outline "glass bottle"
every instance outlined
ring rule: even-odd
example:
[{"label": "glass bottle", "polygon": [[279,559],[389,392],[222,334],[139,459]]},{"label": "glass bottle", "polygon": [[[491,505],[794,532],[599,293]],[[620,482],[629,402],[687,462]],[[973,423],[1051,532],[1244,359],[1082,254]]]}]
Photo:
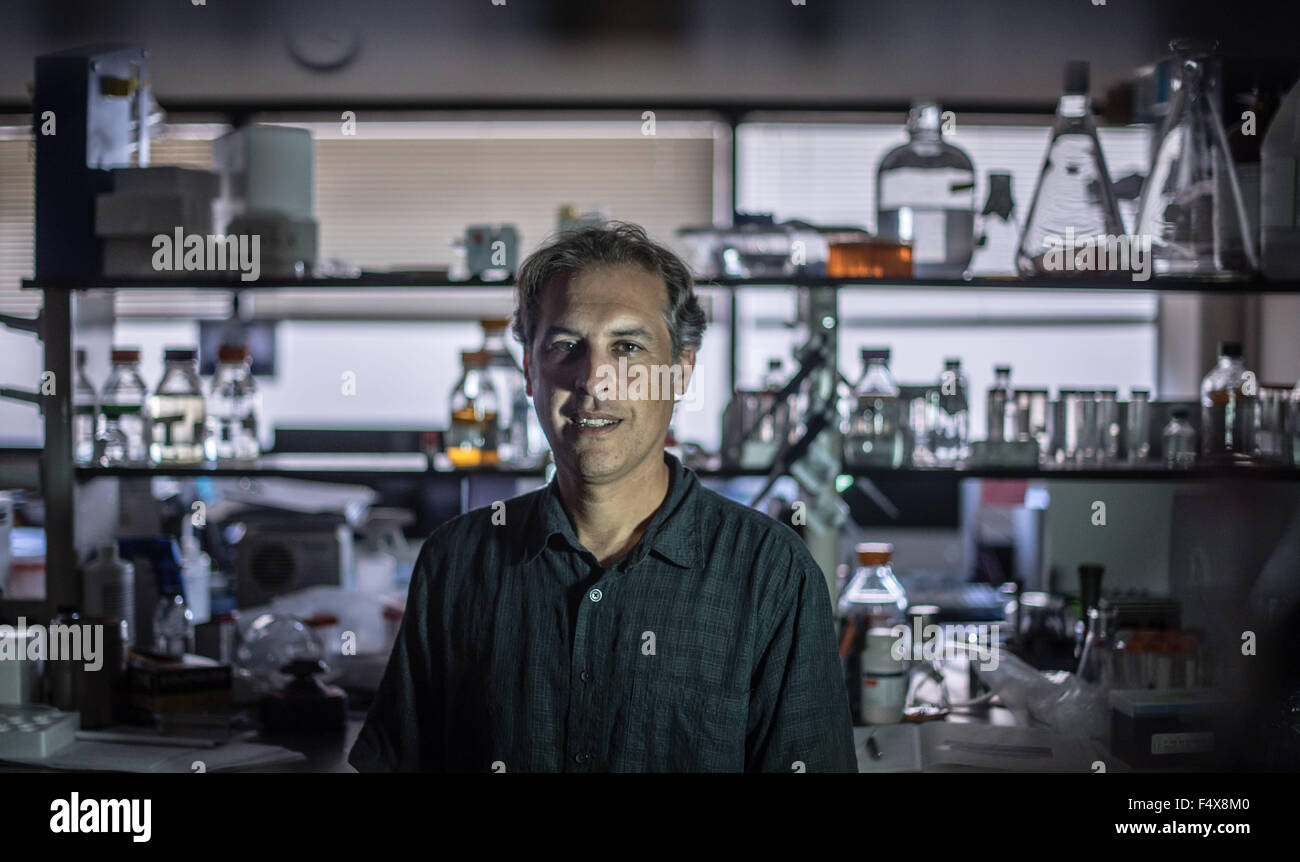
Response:
[{"label": "glass bottle", "polygon": [[1115,613],[1114,609],[1102,610],[1096,607],[1088,608],[1089,624],[1076,673],[1078,677],[1084,681],[1098,686],[1103,689],[1110,689],[1114,682],[1113,646],[1112,641]]},{"label": "glass bottle", "polygon": [[73,457],[75,463],[84,465],[92,463],[94,455],[98,407],[98,396],[86,373],[86,351],[79,347],[75,353],[76,367],[73,397]]},{"label": "glass bottle", "polygon": [[139,349],[114,348],[111,353],[112,368],[99,400],[99,419],[94,450],[94,461],[98,466],[139,465],[145,464],[148,457],[149,412],[147,388],[139,372]]},{"label": "glass bottle", "polygon": [[451,421],[446,436],[444,449],[456,468],[499,466],[498,440],[499,436],[499,397],[488,372],[491,356],[483,351],[466,351],[461,353],[463,372],[451,395]]},{"label": "glass bottle", "polygon": [[898,468],[902,464],[904,453],[904,438],[900,412],[899,388],[889,370],[890,349],[863,349],[864,374],[854,389],[844,426],[843,441],[844,461],[847,466]]},{"label": "glass bottle", "polygon": [[942,466],[954,466],[965,461],[969,453],[969,384],[961,369],[960,358],[947,358],[938,385],[938,404],[933,451],[937,463]]},{"label": "glass bottle", "polygon": [[222,345],[218,352],[218,364],[210,392],[207,414],[207,431],[204,445],[206,458],[211,461],[253,461],[261,454],[259,433],[261,414],[260,396],[252,374],[249,348],[244,346]]},{"label": "glass bottle", "polygon": [[1167,468],[1184,469],[1194,466],[1197,456],[1197,433],[1190,421],[1188,412],[1184,410],[1176,410],[1171,413],[1170,421],[1164,426],[1161,435],[1164,461]]},{"label": "glass bottle", "polygon": [[1096,410],[1096,429],[1097,441],[1096,460],[1102,464],[1113,464],[1119,460],[1119,451],[1121,432],[1118,421],[1118,391],[1114,389],[1100,389],[1095,392]]},{"label": "glass bottle", "polygon": [[1010,380],[1011,366],[995,366],[995,380],[987,395],[987,440],[991,442],[1012,441],[1017,440],[1019,429],[1016,401]]},{"label": "glass bottle", "polygon": [[[527,393],[523,371],[506,345],[506,333],[510,321],[503,319],[488,319],[480,321],[484,338],[480,351],[489,354],[488,373],[498,397],[500,437],[497,444],[500,462],[516,466],[528,466],[535,462],[541,453],[534,440],[541,430]],[[533,434],[533,425],[537,426],[537,434]]]},{"label": "glass bottle", "polygon": [[1154,272],[1160,274],[1199,276],[1258,269],[1254,238],[1233,161],[1212,92],[1217,88],[1209,50],[1189,40],[1176,40],[1170,43],[1178,76],[1172,86],[1172,97],[1148,178],[1144,184],[1138,210],[1136,234],[1150,238]]},{"label": "glass bottle", "polygon": [[1150,421],[1150,411],[1149,390],[1133,388],[1131,391],[1127,409],[1125,428],[1125,442],[1128,462],[1132,464],[1144,463],[1150,456],[1149,427]]},{"label": "glass bottle", "polygon": [[[1066,65],[1064,93],[1059,101],[1048,148],[1022,232],[1017,254],[1017,268],[1022,275],[1061,274],[1074,270],[1074,258],[1070,251],[1076,238],[1123,235],[1123,223],[1093,121],[1089,95],[1089,65],[1083,61],[1072,61]],[[1055,246],[1064,247],[1066,254],[1047,254]]]},{"label": "glass bottle", "polygon": [[150,460],[154,463],[197,463],[203,460],[206,429],[205,406],[197,369],[197,350],[193,348],[167,348],[164,352],[164,374],[149,402],[151,427]]},{"label": "glass bottle", "polygon": [[969,265],[974,248],[975,184],[973,165],[967,153],[943,139],[941,108],[932,102],[918,101],[913,104],[907,119],[908,142],[889,151],[883,158],[877,171],[877,233],[881,239],[911,242],[913,275],[919,278],[961,278]]},{"label": "glass bottle", "polygon": [[838,603],[840,652],[850,696],[850,703],[856,722],[861,724],[862,665],[861,658],[869,631],[905,624],[908,601],[905,589],[892,570],[892,545],[888,543],[861,543],[855,546],[856,569],[841,594]]},{"label": "glass bottle", "polygon": [[164,655],[177,656],[194,652],[194,622],[193,615],[181,592],[171,591],[161,597],[156,608],[154,618],[154,649]]},{"label": "glass bottle", "polygon": [[1255,447],[1255,434],[1258,415],[1258,383],[1253,373],[1245,368],[1240,342],[1220,342],[1218,362],[1203,379],[1201,386],[1201,452],[1208,460],[1227,461],[1248,460]]}]

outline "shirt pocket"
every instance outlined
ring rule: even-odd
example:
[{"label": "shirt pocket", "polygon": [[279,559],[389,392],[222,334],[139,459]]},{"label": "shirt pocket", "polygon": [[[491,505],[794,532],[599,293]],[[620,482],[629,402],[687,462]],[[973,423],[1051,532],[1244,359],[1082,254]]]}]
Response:
[{"label": "shirt pocket", "polygon": [[698,679],[668,674],[640,673],[633,680],[624,745],[624,763],[629,771],[660,772],[740,772],[744,770],[749,693],[703,684]]}]

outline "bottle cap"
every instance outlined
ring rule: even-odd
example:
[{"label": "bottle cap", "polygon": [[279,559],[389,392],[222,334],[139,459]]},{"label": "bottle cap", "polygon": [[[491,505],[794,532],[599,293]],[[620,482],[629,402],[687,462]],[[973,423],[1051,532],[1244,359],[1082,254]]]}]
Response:
[{"label": "bottle cap", "polygon": [[1150,389],[1140,388],[1131,388],[1130,393],[1130,398],[1145,397],[1149,397],[1150,393]]},{"label": "bottle cap", "polygon": [[1234,358],[1238,358],[1242,357],[1242,347],[1241,342],[1237,341],[1219,341],[1218,352],[1221,357]]},{"label": "bottle cap", "polygon": [[1174,419],[1180,419],[1185,420],[1189,418],[1189,411],[1185,409],[1176,409],[1171,411],[1170,416]]},{"label": "bottle cap", "polygon": [[1064,90],[1066,94],[1080,94],[1085,95],[1089,94],[1090,84],[1089,63],[1085,61],[1069,61],[1065,67]]},{"label": "bottle cap", "polygon": [[218,351],[218,361],[223,362],[236,362],[245,361],[250,358],[250,352],[247,346],[231,345],[222,345]]},{"label": "bottle cap", "polygon": [[140,352],[139,348],[114,347],[111,351],[111,361],[114,363],[134,363],[139,361],[140,357]]},{"label": "bottle cap", "polygon": [[891,357],[891,349],[887,347],[883,348],[875,347],[877,348],[861,348],[861,359],[864,364],[872,360],[882,361],[888,363]]},{"label": "bottle cap", "polygon": [[1000,365],[994,367],[995,374],[1003,374],[1010,375],[1011,371],[1011,366],[1007,365]]},{"label": "bottle cap", "polygon": [[461,351],[461,362],[464,367],[483,367],[489,364],[492,357],[489,351]]},{"label": "bottle cap", "polygon": [[197,349],[190,347],[184,348],[164,348],[164,360],[168,362],[191,362],[195,360],[197,355]]},{"label": "bottle cap", "polygon": [[859,565],[881,565],[888,564],[891,559],[893,547],[892,543],[860,543],[855,546],[856,557]]},{"label": "bottle cap", "polygon": [[509,326],[511,322],[507,319],[503,319],[493,318],[491,319],[484,319],[480,320],[480,325],[485,332],[492,331],[505,331]]},{"label": "bottle cap", "polygon": [[961,362],[960,358],[948,357],[944,359],[945,368],[950,369],[955,369],[960,368]]}]

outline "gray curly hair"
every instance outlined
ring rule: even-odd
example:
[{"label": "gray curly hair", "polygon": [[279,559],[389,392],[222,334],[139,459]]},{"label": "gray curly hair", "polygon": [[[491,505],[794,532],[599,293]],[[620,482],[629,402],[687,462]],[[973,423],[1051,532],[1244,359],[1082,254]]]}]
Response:
[{"label": "gray curly hair", "polygon": [[570,277],[592,267],[615,265],[636,265],[659,277],[667,287],[668,299],[665,320],[672,340],[673,358],[679,358],[684,350],[700,348],[706,321],[706,316],[694,291],[694,281],[688,266],[674,252],[650,239],[643,228],[631,223],[611,221],[599,226],[590,226],[559,234],[529,256],[520,266],[516,280],[516,306],[512,327],[514,337],[530,350],[540,315],[542,291],[554,276]]}]

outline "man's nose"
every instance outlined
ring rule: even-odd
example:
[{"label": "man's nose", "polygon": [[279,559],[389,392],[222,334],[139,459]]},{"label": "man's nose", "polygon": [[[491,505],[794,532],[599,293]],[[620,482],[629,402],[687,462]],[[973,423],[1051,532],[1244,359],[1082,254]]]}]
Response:
[{"label": "man's nose", "polygon": [[587,351],[584,356],[575,360],[575,373],[574,388],[583,394],[602,401],[613,400],[616,396],[614,372],[606,362],[602,361],[591,351]]}]

